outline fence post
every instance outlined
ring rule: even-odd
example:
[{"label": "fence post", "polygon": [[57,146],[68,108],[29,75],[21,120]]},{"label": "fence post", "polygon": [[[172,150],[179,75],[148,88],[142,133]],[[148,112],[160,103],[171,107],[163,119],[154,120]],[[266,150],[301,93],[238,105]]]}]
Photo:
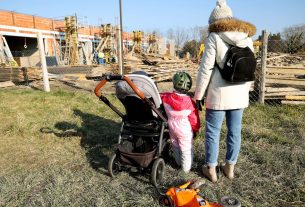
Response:
[{"label": "fence post", "polygon": [[43,75],[44,89],[44,91],[49,92],[50,90],[48,75],[46,60],[44,47],[42,34],[40,31],[37,35],[38,44],[40,56],[41,63]]},{"label": "fence post", "polygon": [[22,67],[21,70],[22,70],[25,83],[25,85],[29,86],[27,85],[29,85],[29,80],[28,76],[27,69],[26,67]]},{"label": "fence post", "polygon": [[261,68],[259,76],[259,103],[261,103],[263,104],[265,100],[265,91],[266,71],[267,57],[268,39],[268,34],[266,30],[263,30],[262,35],[262,40],[261,57]]}]

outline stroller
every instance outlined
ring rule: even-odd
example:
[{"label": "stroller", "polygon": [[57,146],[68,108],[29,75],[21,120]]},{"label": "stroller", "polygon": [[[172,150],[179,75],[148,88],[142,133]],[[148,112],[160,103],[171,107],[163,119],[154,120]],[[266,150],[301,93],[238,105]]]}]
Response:
[{"label": "stroller", "polygon": [[[95,91],[96,96],[107,105],[122,118],[122,124],[115,152],[110,158],[108,165],[108,170],[111,177],[115,177],[120,172],[124,170],[135,172],[150,173],[151,181],[154,186],[159,186],[162,182],[165,171],[165,163],[163,158],[169,150],[169,135],[167,125],[167,119],[164,110],[162,110],[162,102],[157,88],[152,79],[144,75],[136,74],[131,74],[127,75],[106,75],[102,76],[101,82],[96,86]],[[125,109],[126,113],[125,115],[121,112],[104,96],[99,92],[105,83],[111,81],[116,81],[116,95],[123,105]]]}]

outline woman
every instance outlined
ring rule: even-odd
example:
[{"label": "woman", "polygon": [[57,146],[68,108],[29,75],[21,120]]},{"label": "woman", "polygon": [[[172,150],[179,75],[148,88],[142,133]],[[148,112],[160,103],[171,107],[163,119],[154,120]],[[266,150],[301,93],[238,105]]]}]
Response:
[{"label": "woman", "polygon": [[231,44],[242,48],[249,47],[253,52],[253,43],[250,37],[254,35],[256,31],[255,25],[233,18],[232,12],[224,0],[218,0],[216,7],[212,12],[209,19],[209,35],[205,45],[205,50],[198,73],[194,99],[199,110],[201,108],[200,101],[206,93],[206,113],[205,144],[205,158],[206,164],[202,168],[203,175],[213,182],[217,182],[216,166],[218,165],[218,161],[219,143],[221,128],[224,117],[226,117],[226,124],[228,129],[227,138],[226,162],[221,167],[225,175],[230,179],[234,179],[234,167],[237,161],[241,143],[241,127],[243,111],[249,104],[249,94],[250,82],[238,83],[233,84],[226,81],[222,78],[218,68],[214,65],[217,63],[221,69],[223,68],[227,51]]}]

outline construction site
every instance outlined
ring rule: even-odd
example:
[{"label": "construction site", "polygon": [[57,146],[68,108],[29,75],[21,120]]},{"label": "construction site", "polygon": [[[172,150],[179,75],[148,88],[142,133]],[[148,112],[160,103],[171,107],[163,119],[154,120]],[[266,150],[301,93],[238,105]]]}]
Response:
[{"label": "construction site", "polygon": [[[64,17],[57,19],[52,19],[6,11],[0,11],[0,52],[1,62],[0,75],[1,87],[6,87],[23,84],[40,85],[43,77],[41,57],[43,53],[47,68],[48,78],[51,82],[60,82],[89,90],[94,84],[94,80],[106,73],[120,74],[119,73],[127,74],[137,70],[143,70],[157,82],[170,81],[173,74],[179,70],[188,71],[195,79],[201,56],[194,58],[185,57],[181,58],[177,56],[177,48],[174,40],[170,40],[153,32],[146,34],[140,30],[129,32],[122,32],[122,50],[123,72],[119,68],[120,32],[119,25],[105,24],[98,26],[92,26],[85,24],[78,19],[77,15]],[[304,77],[304,69],[305,63],[304,56],[299,56],[281,53],[270,53],[266,50],[265,58],[266,64],[264,70],[258,69],[257,80],[252,89],[254,93],[253,101],[261,99],[274,100],[284,103],[304,103],[305,88]],[[254,46],[257,54],[258,67],[261,67],[263,41],[256,41]],[[260,82],[263,76],[265,85],[257,88]],[[39,33],[43,44],[39,48]],[[103,63],[99,62],[99,55],[103,56]],[[204,47],[199,49],[203,51]]]},{"label": "construction site", "polygon": [[305,207],[305,18],[304,13],[305,1],[300,0],[297,4],[286,1],[263,1],[224,0],[204,1],[195,0],[183,1],[72,1],[2,0],[0,14],[0,206],[35,206],[158,207],[180,206],[201,207],[254,207],[258,206],[275,207]]},{"label": "construction site", "polygon": [[[35,74],[30,71],[41,66],[38,44],[37,33],[42,33],[46,63],[49,69],[49,73],[56,71],[69,71],[69,73],[77,73],[85,70],[90,71],[94,68],[101,67],[108,72],[117,73],[118,53],[118,25],[107,24],[98,26],[83,25],[78,21],[77,16],[69,16],[65,17],[61,20],[56,20],[5,11],[0,11],[1,53],[1,67],[18,68],[27,67],[29,74]],[[122,34],[124,55],[124,73],[130,73],[131,68],[138,69],[144,65],[149,65],[153,66],[161,64],[166,64],[170,67],[183,62],[176,59],[174,52],[174,43],[167,44],[162,37],[157,37],[155,33],[146,34],[142,31],[134,31],[129,33],[125,32]],[[105,64],[102,66],[98,64],[97,55],[99,51],[104,53]]]}]

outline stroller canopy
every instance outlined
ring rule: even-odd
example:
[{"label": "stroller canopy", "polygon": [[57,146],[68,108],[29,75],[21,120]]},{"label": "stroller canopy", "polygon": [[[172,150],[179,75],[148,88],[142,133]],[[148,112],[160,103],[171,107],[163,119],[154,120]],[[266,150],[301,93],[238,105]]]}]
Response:
[{"label": "stroller canopy", "polygon": [[[144,75],[132,74],[128,74],[130,75],[126,75],[137,87],[140,91],[144,93],[144,95],[148,98],[152,98],[157,109],[158,108],[159,108],[162,102],[157,88],[153,80],[150,78]],[[127,96],[134,96],[138,97],[136,93],[133,90],[128,84],[127,82],[123,81],[119,81],[116,85],[116,95],[119,99],[123,99]]]}]

